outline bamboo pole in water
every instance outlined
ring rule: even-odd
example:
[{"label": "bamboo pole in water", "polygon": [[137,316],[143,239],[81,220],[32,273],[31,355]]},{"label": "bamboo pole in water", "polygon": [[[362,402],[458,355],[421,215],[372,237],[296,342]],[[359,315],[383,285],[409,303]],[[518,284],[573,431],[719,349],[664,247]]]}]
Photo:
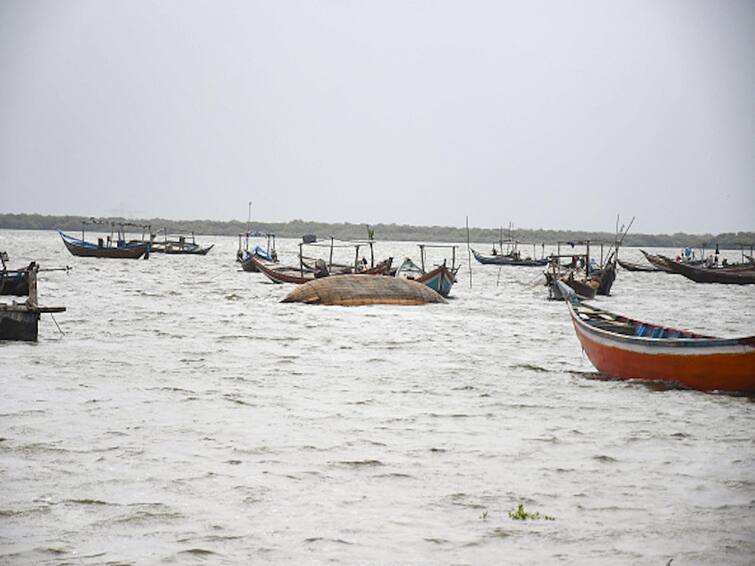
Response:
[{"label": "bamboo pole in water", "polygon": [[470,290],[472,287],[472,276],[471,257],[470,234],[468,214],[466,217],[467,247],[468,255],[468,260],[469,280]]}]

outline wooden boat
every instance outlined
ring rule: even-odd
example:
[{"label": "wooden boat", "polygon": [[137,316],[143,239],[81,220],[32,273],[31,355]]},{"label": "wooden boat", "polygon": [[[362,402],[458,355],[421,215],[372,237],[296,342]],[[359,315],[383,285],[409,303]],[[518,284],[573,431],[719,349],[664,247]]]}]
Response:
[{"label": "wooden boat", "polygon": [[[397,278],[402,278],[416,281],[426,285],[444,297],[448,296],[456,280],[456,275],[461,266],[455,265],[455,252],[456,246],[452,245],[419,244],[420,250],[421,266],[417,266],[410,258],[405,258],[396,271],[394,275]],[[447,264],[447,259],[444,259],[442,264],[436,266],[432,269],[427,271],[425,266],[426,248],[436,248],[451,249],[452,253],[451,258],[451,268]]]},{"label": "wooden boat", "polygon": [[[669,259],[664,256],[649,253],[643,250],[640,250],[649,263],[660,271],[668,273],[675,273],[668,264]],[[695,266],[700,266],[704,263],[700,260],[691,260],[682,262],[686,265]]]},{"label": "wooden boat", "polygon": [[659,256],[665,261],[668,268],[672,271],[698,283],[713,283],[745,285],[750,284],[755,284],[755,270],[751,264],[740,265],[727,267],[695,267],[678,262],[664,256]]},{"label": "wooden boat", "polygon": [[499,254],[486,256],[472,249],[472,253],[477,261],[482,264],[502,265],[511,266],[540,267],[546,266],[549,263],[547,258],[538,259],[528,258],[521,258],[517,251],[516,255],[506,254]]},{"label": "wooden boat", "polygon": [[39,268],[35,265],[28,270],[28,299],[23,303],[14,302],[10,304],[0,303],[0,340],[31,341],[36,341],[38,337],[38,322],[42,313],[56,313],[66,311],[65,307],[42,307],[37,304],[37,272]]},{"label": "wooden boat", "polygon": [[152,240],[151,252],[156,253],[162,253],[170,255],[206,255],[214,246],[214,244],[203,246],[196,243],[194,232],[191,233],[191,241],[187,240],[186,236],[181,235],[177,238],[169,239],[166,229],[163,240]]},{"label": "wooden boat", "polygon": [[662,270],[655,266],[651,265],[645,265],[633,262],[618,259],[618,264],[624,269],[628,271],[635,272],[658,272]]},{"label": "wooden boat", "polygon": [[674,382],[689,388],[704,391],[740,392],[750,394],[755,393],[755,336],[730,339],[718,338],[661,326],[635,320],[584,304],[564,286],[563,293],[568,296],[567,304],[578,339],[591,362],[602,374],[619,379],[635,379]]},{"label": "wooden boat", "polygon": [[[330,276],[326,268],[321,268],[317,271],[313,272],[306,272],[292,267],[276,268],[272,268],[267,265],[261,260],[254,256],[250,256],[249,260],[255,264],[255,268],[266,276],[271,282],[280,284],[285,283],[300,285],[313,280]],[[382,275],[390,266],[392,258],[388,259],[376,265],[372,268],[362,271],[357,275]]]},{"label": "wooden boat", "polygon": [[[246,231],[248,232],[239,235],[239,245],[237,253],[237,260],[240,264],[243,271],[250,272],[258,272],[256,264],[249,259],[253,256],[263,261],[269,266],[278,263],[278,258],[275,243],[275,234],[270,233],[260,234],[261,233]],[[257,237],[266,237],[267,244],[265,248],[258,244],[256,244],[252,247],[250,243],[250,238]]]},{"label": "wooden boat", "polygon": [[556,272],[552,271],[545,271],[546,281],[545,285],[549,288],[549,299],[554,300],[565,300],[558,282],[563,283],[573,290],[580,298],[587,300],[594,299],[597,293],[599,285],[599,281],[594,278],[585,278],[584,273],[574,270],[570,270],[566,272]]},{"label": "wooden boat", "polygon": [[36,263],[32,262],[26,269],[11,270],[7,268],[8,254],[4,251],[0,253],[0,295],[26,296],[29,292],[29,272],[36,268]]},{"label": "wooden boat", "polygon": [[8,295],[23,296],[28,295],[28,270],[4,270],[0,272],[0,295]]},{"label": "wooden boat", "polygon": [[286,303],[295,302],[310,304],[353,306],[381,304],[400,305],[417,305],[431,303],[444,303],[445,301],[439,294],[427,286],[415,281],[390,277],[362,277],[358,275],[339,275],[310,281],[296,288],[280,302]]},{"label": "wooden boat", "polygon": [[97,243],[92,243],[66,234],[59,230],[59,233],[67,249],[72,255],[80,257],[115,258],[128,259],[138,259],[144,256],[146,260],[149,254],[151,243],[142,241],[131,243],[120,239],[114,242],[109,238],[106,243],[103,238],[99,238]]},{"label": "wooden boat", "polygon": [[[604,262],[603,255],[603,243],[600,244],[600,260],[604,264],[600,264],[590,254],[591,241],[587,240],[581,241],[557,242],[558,248],[556,254],[550,255],[548,268],[545,272],[546,279],[545,284],[549,291],[549,299],[554,300],[564,300],[558,283],[563,282],[577,293],[579,297],[588,300],[594,298],[596,294],[608,296],[616,277],[615,252],[611,252]],[[584,246],[584,252],[561,253],[561,245],[569,245],[572,249],[576,246]],[[564,266],[560,263],[562,258],[571,259],[570,263]],[[612,247],[618,245],[612,243]]]}]

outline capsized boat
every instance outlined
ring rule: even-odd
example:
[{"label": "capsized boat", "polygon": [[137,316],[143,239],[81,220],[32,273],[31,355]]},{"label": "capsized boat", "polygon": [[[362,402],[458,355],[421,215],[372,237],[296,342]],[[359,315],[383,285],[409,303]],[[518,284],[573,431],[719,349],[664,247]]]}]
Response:
[{"label": "capsized boat", "polygon": [[704,391],[739,392],[749,394],[755,393],[755,336],[728,339],[713,337],[639,321],[584,304],[566,285],[560,284],[561,292],[565,297],[577,337],[591,362],[601,374],[620,379],[656,380],[677,383],[689,388]]},{"label": "capsized boat", "polygon": [[430,303],[445,303],[444,299],[436,292],[427,286],[412,280],[390,277],[363,277],[359,275],[339,275],[310,281],[294,289],[281,302],[288,303],[295,302],[309,304],[352,306],[383,304],[394,305],[418,305]]}]

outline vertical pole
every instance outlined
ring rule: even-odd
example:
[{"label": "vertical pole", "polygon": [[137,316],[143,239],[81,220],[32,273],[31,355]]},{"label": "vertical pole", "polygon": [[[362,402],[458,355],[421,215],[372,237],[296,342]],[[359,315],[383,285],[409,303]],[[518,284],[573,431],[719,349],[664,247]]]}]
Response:
[{"label": "vertical pole", "polygon": [[375,264],[374,259],[374,242],[372,241],[371,240],[369,246],[370,244],[371,262],[371,268],[374,268]]},{"label": "vertical pole", "polygon": [[358,272],[357,271],[359,260],[359,244],[355,245],[355,253],[354,268],[354,272]]},{"label": "vertical pole", "polygon": [[421,267],[423,272],[425,272],[425,266],[424,249],[424,245],[421,245],[420,243],[419,248],[420,246],[421,256]]},{"label": "vertical pole", "polygon": [[331,236],[331,242],[329,260],[329,271],[332,271],[333,259],[334,242],[334,238],[335,237]]},{"label": "vertical pole", "polygon": [[585,266],[586,276],[589,276],[590,272],[590,242],[588,239],[586,242],[586,264]]},{"label": "vertical pole", "polygon": [[28,284],[29,288],[28,295],[28,303],[33,307],[38,307],[37,284],[37,267],[35,266],[28,270]]},{"label": "vertical pole", "polygon": [[469,278],[470,290],[472,287],[472,277],[471,256],[471,252],[470,233],[468,215],[466,217],[467,245],[468,257],[468,264]]}]

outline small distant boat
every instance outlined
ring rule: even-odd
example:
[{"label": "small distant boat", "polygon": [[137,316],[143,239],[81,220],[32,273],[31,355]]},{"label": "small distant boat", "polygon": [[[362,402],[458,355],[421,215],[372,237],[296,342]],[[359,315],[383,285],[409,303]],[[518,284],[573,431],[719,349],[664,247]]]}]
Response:
[{"label": "small distant boat", "polygon": [[214,246],[214,244],[203,246],[196,243],[194,232],[191,233],[191,241],[188,241],[186,236],[182,235],[170,239],[166,230],[164,230],[164,240],[152,240],[151,251],[154,253],[162,253],[170,255],[206,255]]},{"label": "small distant boat", "polygon": [[[416,265],[410,258],[405,258],[395,272],[395,277],[408,279],[423,283],[444,297],[448,296],[456,280],[456,275],[461,267],[455,264],[455,251],[457,246],[453,245],[443,245],[419,244],[420,250],[421,266]],[[447,264],[447,259],[444,259],[442,264],[436,266],[428,272],[425,267],[426,248],[436,248],[451,249],[451,268]]]},{"label": "small distant boat", "polygon": [[59,230],[59,233],[67,249],[72,255],[80,257],[114,258],[129,259],[138,259],[144,256],[147,260],[151,245],[148,241],[127,242],[123,239],[116,240],[99,238],[96,244],[66,234]]},{"label": "small distant boat", "polygon": [[668,269],[675,273],[679,274],[697,283],[713,283],[745,285],[750,284],[755,284],[755,265],[751,264],[741,264],[723,267],[697,267],[678,262],[664,256],[660,256],[666,263]]},{"label": "small distant boat", "polygon": [[565,296],[575,331],[583,349],[592,363],[602,374],[619,379],[634,379],[673,382],[689,388],[704,391],[738,392],[749,394],[755,393],[755,336],[730,339],[718,338],[661,326],[635,320],[584,304],[562,283],[562,292]]},{"label": "small distant boat", "polygon": [[655,266],[651,265],[645,265],[638,263],[618,259],[618,264],[624,269],[628,271],[635,272],[658,272],[662,270]]},{"label": "small distant boat", "polygon": [[505,254],[507,255],[499,254],[486,256],[471,248],[472,253],[477,261],[482,264],[502,265],[511,266],[538,267],[542,267],[547,265],[549,260],[546,258],[539,259],[527,258],[521,258],[517,251],[516,255]]},{"label": "small distant boat", "polygon": [[[240,264],[243,270],[247,272],[258,272],[256,265],[250,258],[254,257],[269,264],[279,263],[275,245],[275,234],[269,233],[261,234],[248,232],[239,235],[239,245],[237,253],[237,260]],[[252,237],[261,237],[266,238],[267,244],[265,248],[256,243],[252,248],[250,241]]]}]

